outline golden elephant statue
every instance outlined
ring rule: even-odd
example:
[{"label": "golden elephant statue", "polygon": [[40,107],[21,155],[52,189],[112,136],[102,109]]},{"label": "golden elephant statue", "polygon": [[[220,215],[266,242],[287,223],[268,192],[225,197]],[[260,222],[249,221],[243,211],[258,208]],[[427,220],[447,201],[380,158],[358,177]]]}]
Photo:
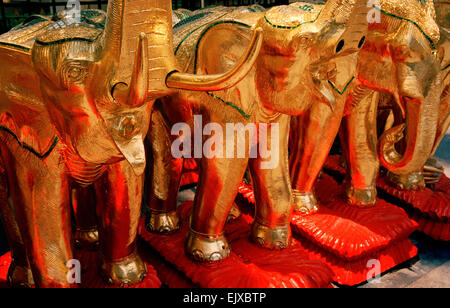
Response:
[{"label": "golden elephant statue", "polygon": [[438,0],[434,0],[436,15],[436,21],[440,30],[440,37],[438,53],[441,65],[441,77],[442,81],[441,90],[441,103],[439,109],[439,117],[435,143],[430,158],[424,166],[424,178],[426,183],[431,185],[437,183],[443,173],[443,169],[432,156],[433,156],[448,130],[450,125],[450,15],[450,4],[448,1]]},{"label": "golden elephant statue", "polygon": [[[146,266],[135,252],[137,228],[140,215],[144,171],[146,162],[144,140],[148,129],[153,102],[158,98],[173,92],[167,85],[175,80],[177,89],[194,90],[219,90],[221,85],[247,73],[239,69],[220,75],[195,75],[177,72],[177,66],[172,47],[171,2],[164,0],[110,0],[106,17],[97,12],[91,11],[64,15],[56,22],[45,19],[33,20],[0,36],[0,161],[0,209],[4,220],[13,260],[7,278],[12,286],[34,284],[39,287],[69,287],[67,262],[73,258],[70,202],[79,204],[86,202],[96,207],[102,261],[101,270],[108,283],[116,285],[138,283],[146,273]],[[75,185],[90,190],[71,197],[71,191]],[[95,202],[83,200],[83,196],[95,194]]]},{"label": "golden elephant statue", "polygon": [[[179,223],[176,211],[176,202],[184,158],[195,158],[199,167],[199,179],[185,249],[188,255],[196,260],[210,262],[226,258],[230,251],[223,229],[247,166],[250,171],[256,195],[256,211],[251,233],[253,241],[264,247],[274,249],[288,247],[291,238],[290,221],[293,208],[288,166],[288,145],[290,116],[309,112],[331,114],[335,108],[343,108],[338,92],[352,79],[356,65],[355,53],[361,48],[367,29],[367,1],[336,0],[329,1],[322,11],[312,11],[296,6],[279,6],[265,12],[211,12],[204,17],[176,28],[174,33],[175,51],[179,63],[184,63],[184,72],[219,74],[239,62],[244,51],[251,43],[251,29],[260,28],[263,34],[261,51],[256,60],[256,64],[242,81],[226,90],[201,93],[183,90],[162,99],[155,104],[148,141],[149,154],[148,187],[149,213],[147,217],[147,230],[155,232],[174,232]],[[200,130],[201,136],[196,137],[195,130]],[[188,133],[194,131],[194,138]],[[324,130],[331,129],[325,125]]]},{"label": "golden elephant statue", "polygon": [[[375,180],[379,169],[380,163],[392,173],[396,175],[397,182],[402,182],[405,186],[416,185],[424,180],[419,175],[433,148],[438,125],[441,87],[440,62],[437,54],[439,43],[439,29],[434,19],[434,8],[431,2],[387,0],[379,0],[380,5],[372,7],[369,13],[369,31],[364,44],[358,55],[358,67],[353,86],[342,93],[346,105],[336,117],[342,117],[340,136],[347,169],[346,188],[349,202],[362,206],[373,205],[376,201],[376,193]],[[318,133],[315,139],[303,137],[315,134],[320,121],[308,115],[306,119],[293,119],[294,123],[304,123],[309,121],[310,125],[303,126],[299,124],[292,130],[292,144],[290,161],[291,175],[294,192],[296,208],[308,212],[318,208],[313,193],[313,184],[320,171],[338,131],[334,131],[327,136]],[[384,107],[392,109],[395,120],[394,127],[383,132],[379,139],[377,135],[377,121],[378,109]]]}]

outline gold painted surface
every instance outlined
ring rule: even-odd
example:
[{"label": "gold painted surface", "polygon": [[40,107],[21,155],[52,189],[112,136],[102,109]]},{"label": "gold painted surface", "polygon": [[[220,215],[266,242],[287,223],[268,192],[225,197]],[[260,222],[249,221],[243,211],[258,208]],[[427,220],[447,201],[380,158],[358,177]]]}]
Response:
[{"label": "gold painted surface", "polygon": [[176,231],[180,228],[180,220],[178,216],[176,210],[168,213],[164,212],[160,212],[152,210],[147,214],[146,221],[146,227],[150,232],[154,232],[162,234],[167,234],[172,233]]},{"label": "gold painted surface", "polygon": [[[290,116],[311,114],[312,123],[308,138],[313,145],[320,138],[332,139],[337,134],[345,103],[342,94],[353,89],[357,59],[356,54],[361,47],[368,29],[366,16],[369,9],[365,1],[349,0],[329,1],[322,11],[310,12],[299,7],[289,6],[274,7],[266,12],[248,12],[242,13],[217,11],[176,28],[174,35],[176,57],[187,73],[219,75],[230,71],[239,64],[251,44],[255,29],[262,28],[261,51],[248,75],[231,88],[199,94],[191,91],[180,91],[161,100],[161,113],[168,121],[167,128],[178,122],[185,122],[192,130],[194,126],[193,115],[203,115],[203,124],[216,123],[226,132],[225,123],[248,125],[279,124],[279,138],[271,138],[267,141],[270,149],[278,149],[279,159],[273,168],[263,169],[260,164],[269,162],[269,158],[262,157],[250,158],[247,150],[240,158],[204,157],[196,159],[200,169],[200,177],[191,218],[191,231],[186,244],[186,252],[192,257],[202,261],[220,260],[228,255],[227,250],[219,247],[228,247],[222,233],[241,180],[248,166],[251,173],[255,193],[256,207],[255,217],[257,222],[251,232],[256,242],[268,248],[287,247],[291,235],[288,226],[293,209],[291,185],[289,177],[288,148],[290,124]],[[153,165],[153,176],[169,175],[169,171],[162,172],[157,169],[163,166],[168,170],[176,170],[178,162],[161,160]],[[160,133],[150,138],[158,150],[167,143],[165,135]],[[159,200],[153,204],[170,212],[176,208],[176,204]],[[247,146],[250,141],[248,137],[233,133],[225,139],[242,140]],[[323,160],[332,141],[317,150]],[[321,165],[319,160],[314,162],[314,167],[319,173]],[[224,140],[223,151],[236,151],[235,147],[230,150]],[[176,193],[176,187],[169,190],[168,196]],[[153,192],[152,198],[158,199],[157,192]],[[168,183],[163,178],[157,183]],[[160,132],[159,128],[150,132]]]},{"label": "gold painted surface", "polygon": [[107,274],[105,278],[106,282],[110,285],[118,285],[123,287],[128,285],[132,285],[140,282],[146,277],[147,269],[146,264],[142,260],[136,252],[125,258],[118,260],[107,262],[109,261],[103,261],[101,267],[101,272]]},{"label": "gold painted surface", "polygon": [[410,173],[405,175],[400,175],[389,172],[388,171],[387,177],[390,182],[395,185],[401,189],[408,190],[416,190],[425,188],[425,182],[423,173],[421,172]]},{"label": "gold painted surface", "polygon": [[[177,66],[172,45],[172,15],[171,2],[164,0],[113,0],[108,3],[107,15],[93,14],[95,26],[85,21],[71,24],[61,13],[59,21],[52,22],[45,18],[23,25],[0,37],[0,128],[1,168],[7,170],[5,187],[7,194],[1,196],[2,213],[7,204],[6,195],[12,198],[14,215],[8,217],[18,225],[20,237],[14,236],[15,226],[11,224],[10,241],[18,244],[12,248],[17,255],[29,260],[37,287],[68,287],[66,261],[73,259],[72,234],[70,220],[71,192],[74,181],[86,187],[95,184],[100,248],[105,261],[103,271],[107,281],[117,285],[139,282],[145,273],[145,267],[138,256],[133,255],[141,209],[144,170],[146,162],[143,142],[149,128],[151,109],[155,99],[176,93],[166,85],[166,76],[177,78]],[[215,79],[221,83],[240,75],[242,79],[250,68],[249,62],[258,52],[258,44],[253,44],[248,52],[250,60],[230,73],[214,77],[200,76],[184,74],[176,87],[193,91],[192,80],[205,91],[221,89]],[[91,241],[96,235],[92,232],[77,233],[76,238]],[[205,79],[215,87],[204,86],[201,81]]]},{"label": "gold painted surface", "polygon": [[186,253],[192,258],[196,261],[203,262],[212,262],[221,260],[228,257],[232,253],[223,233],[215,236],[203,234],[194,231],[190,229],[187,236],[185,245]]},{"label": "gold painted surface", "polygon": [[293,189],[293,194],[294,210],[301,213],[306,214],[311,214],[318,211],[318,203],[314,194],[315,193],[303,193],[295,189]]}]

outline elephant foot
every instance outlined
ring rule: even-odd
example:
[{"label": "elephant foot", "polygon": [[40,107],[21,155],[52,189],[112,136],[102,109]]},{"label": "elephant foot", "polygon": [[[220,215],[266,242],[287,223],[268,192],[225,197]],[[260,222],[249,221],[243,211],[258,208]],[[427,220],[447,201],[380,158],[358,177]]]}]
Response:
[{"label": "elephant foot", "polygon": [[301,192],[295,189],[293,189],[294,211],[303,214],[312,214],[318,211],[318,204],[314,194],[312,193],[305,192]]},{"label": "elephant foot", "polygon": [[370,207],[375,205],[376,203],[377,195],[377,191],[375,187],[373,188],[361,189],[357,189],[352,186],[348,186],[346,190],[347,201],[351,204],[360,207]]},{"label": "elephant foot", "polygon": [[441,180],[440,179],[444,173],[444,168],[439,164],[435,158],[431,157],[432,158],[429,158],[425,164],[423,174],[426,185],[432,185],[437,183]]},{"label": "elephant foot", "polygon": [[185,248],[187,255],[196,261],[203,262],[214,262],[222,260],[226,258],[231,254],[231,250],[225,237],[223,234],[217,235],[207,235],[196,232],[190,229],[188,233],[186,241]]},{"label": "elephant foot", "polygon": [[149,214],[147,214],[146,219],[146,227],[149,232],[164,234],[169,234],[177,231],[180,227],[180,221],[178,215],[176,211],[168,212],[159,212],[151,210]]},{"label": "elephant foot", "polygon": [[123,287],[135,284],[141,282],[146,277],[147,273],[147,269],[146,265],[139,256],[138,254],[134,253],[129,256],[119,260],[109,262],[103,261],[101,268],[102,275],[108,285],[113,286],[118,286]]},{"label": "elephant foot", "polygon": [[401,175],[392,173],[393,172],[388,172],[387,175],[388,181],[392,184],[396,186],[397,188],[405,190],[417,190],[424,189],[425,187],[425,181],[424,176],[422,172],[416,172],[405,175]]},{"label": "elephant foot", "polygon": [[269,227],[259,222],[255,219],[252,225],[251,236],[253,241],[257,243],[259,246],[270,249],[280,250],[289,247],[291,240],[291,232],[289,223],[284,226]]},{"label": "elephant foot", "polygon": [[25,266],[21,265],[18,265],[13,259],[12,261],[9,268],[7,276],[7,282],[10,287],[15,288],[30,288],[34,285],[34,281],[30,267],[26,265]]},{"label": "elephant foot", "polygon": [[75,248],[82,250],[97,250],[99,246],[99,236],[97,227],[93,227],[88,229],[77,228],[75,232],[74,238],[74,242]]},{"label": "elephant foot", "polygon": [[238,205],[234,204],[233,205],[229,213],[227,218],[227,222],[232,221],[240,217],[241,213],[241,212],[237,206]]}]

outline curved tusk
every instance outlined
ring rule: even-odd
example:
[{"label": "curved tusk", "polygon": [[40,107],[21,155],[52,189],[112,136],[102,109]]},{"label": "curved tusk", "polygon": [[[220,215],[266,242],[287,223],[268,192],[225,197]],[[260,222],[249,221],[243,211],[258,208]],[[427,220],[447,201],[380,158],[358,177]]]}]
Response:
[{"label": "curved tusk", "polygon": [[127,104],[134,106],[139,106],[143,104],[147,96],[149,84],[148,71],[148,41],[147,37],[144,33],[140,33],[137,51],[135,59],[131,82],[129,92]]},{"label": "curved tusk", "polygon": [[250,45],[245,54],[235,68],[228,72],[223,74],[209,75],[198,75],[175,72],[170,73],[166,79],[166,84],[168,88],[172,88],[188,90],[203,91],[218,91],[230,88],[232,87],[242,80],[249,72],[255,63],[260,51],[262,45],[263,35],[262,28],[258,27],[254,31]]}]

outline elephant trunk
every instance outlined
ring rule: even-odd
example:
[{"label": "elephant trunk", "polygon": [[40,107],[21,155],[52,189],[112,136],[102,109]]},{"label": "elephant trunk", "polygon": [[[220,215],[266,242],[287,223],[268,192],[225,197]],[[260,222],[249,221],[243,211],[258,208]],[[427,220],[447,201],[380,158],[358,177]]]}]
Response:
[{"label": "elephant trunk", "polygon": [[[218,75],[201,76],[190,74],[179,73],[173,51],[172,36],[172,6],[171,1],[163,0],[136,0],[130,1],[116,0],[109,2],[107,22],[102,43],[104,47],[103,56],[107,56],[117,60],[115,77],[112,84],[113,97],[125,104],[136,107],[141,105],[146,101],[153,100],[170,93],[170,88],[189,90],[214,91],[223,90],[235,85],[245,77],[255,62],[262,43],[262,33],[260,29],[255,30],[252,43],[239,64],[229,72]],[[141,36],[140,44],[136,43]]]},{"label": "elephant trunk", "polygon": [[[380,137],[378,145],[378,155],[382,165],[394,174],[405,175],[415,172],[420,172],[428,159],[433,148],[436,132],[438,113],[438,109],[433,97],[429,97],[424,100],[405,98],[406,110],[406,123],[394,127],[388,130]],[[406,146],[403,155],[397,152],[395,144],[402,139],[404,130],[406,130],[405,140]]]},{"label": "elephant trunk", "polygon": [[115,71],[111,85],[113,98],[123,104],[135,107],[139,107],[149,100],[153,100],[169,93],[169,89],[165,85],[166,76],[176,69],[176,62],[173,55],[172,44],[171,2],[163,0],[136,0],[132,1],[116,0],[109,2],[107,20],[102,42],[103,58],[108,56]]}]

